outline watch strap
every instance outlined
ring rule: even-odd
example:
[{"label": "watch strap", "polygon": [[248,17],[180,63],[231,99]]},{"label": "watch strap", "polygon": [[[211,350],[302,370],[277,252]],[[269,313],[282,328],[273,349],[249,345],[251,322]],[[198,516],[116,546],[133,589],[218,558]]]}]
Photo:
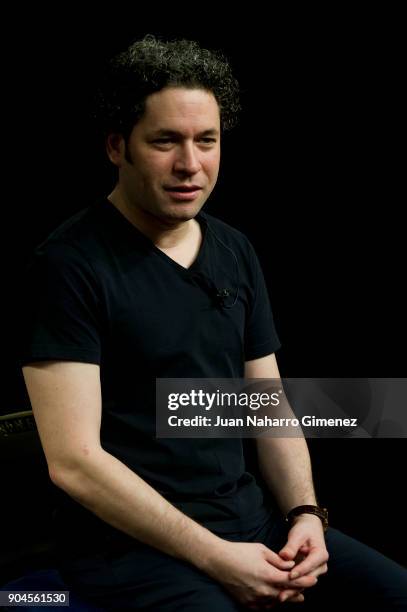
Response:
[{"label": "watch strap", "polygon": [[317,506],[311,505],[301,505],[292,509],[288,512],[286,516],[286,520],[291,524],[293,518],[301,514],[313,514],[317,516],[321,519],[323,526],[324,532],[326,532],[328,528],[328,509]]}]

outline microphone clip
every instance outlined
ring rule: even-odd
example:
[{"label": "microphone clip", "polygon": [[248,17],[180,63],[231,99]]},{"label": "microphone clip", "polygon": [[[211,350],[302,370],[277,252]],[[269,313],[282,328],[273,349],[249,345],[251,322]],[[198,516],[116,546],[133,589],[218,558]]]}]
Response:
[{"label": "microphone clip", "polygon": [[231,294],[230,290],[226,288],[221,288],[223,289],[217,289],[216,296],[217,301],[220,306],[223,307],[225,306],[225,302],[226,300]]}]

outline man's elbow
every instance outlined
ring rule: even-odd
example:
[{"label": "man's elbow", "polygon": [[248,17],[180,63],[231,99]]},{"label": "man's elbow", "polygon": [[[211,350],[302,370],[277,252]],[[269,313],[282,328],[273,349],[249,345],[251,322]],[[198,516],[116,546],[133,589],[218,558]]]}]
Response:
[{"label": "man's elbow", "polygon": [[49,476],[53,484],[59,488],[64,489],[67,487],[69,482],[73,479],[74,475],[74,471],[72,467],[69,468],[68,466],[61,463],[53,462],[48,465],[48,470]]},{"label": "man's elbow", "polygon": [[94,471],[95,461],[97,461],[97,453],[88,451],[72,454],[56,458],[48,461],[48,470],[49,476],[53,484],[68,494],[76,499],[85,501],[90,488],[89,485]]}]

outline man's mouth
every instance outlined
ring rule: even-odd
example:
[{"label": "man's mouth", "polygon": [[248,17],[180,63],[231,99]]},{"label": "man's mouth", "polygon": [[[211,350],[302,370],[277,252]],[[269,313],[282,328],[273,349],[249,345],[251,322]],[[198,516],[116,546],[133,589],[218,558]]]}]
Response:
[{"label": "man's mouth", "polygon": [[202,189],[202,187],[195,185],[178,185],[174,186],[166,186],[163,188],[167,191],[183,193],[188,193],[197,191]]},{"label": "man's mouth", "polygon": [[187,185],[175,185],[165,186],[164,188],[170,195],[171,199],[180,202],[186,202],[195,200],[200,193],[202,187],[195,185]]}]

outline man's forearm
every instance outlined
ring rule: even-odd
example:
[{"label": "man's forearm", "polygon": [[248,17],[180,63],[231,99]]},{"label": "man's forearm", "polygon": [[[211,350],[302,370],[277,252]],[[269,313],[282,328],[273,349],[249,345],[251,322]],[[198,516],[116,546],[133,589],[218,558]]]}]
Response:
[{"label": "man's forearm", "polygon": [[154,489],[115,457],[101,449],[92,451],[90,456],[83,460],[75,467],[50,470],[52,481],[77,501],[109,524],[137,539],[173,556],[190,562],[203,570],[207,569],[214,549],[222,540],[178,510],[168,502]]},{"label": "man's forearm", "polygon": [[259,466],[262,475],[267,485],[275,497],[282,512],[286,513],[295,506],[306,504],[316,505],[316,500],[312,477],[311,461],[305,438],[293,438],[271,437],[257,439],[257,447]]}]

